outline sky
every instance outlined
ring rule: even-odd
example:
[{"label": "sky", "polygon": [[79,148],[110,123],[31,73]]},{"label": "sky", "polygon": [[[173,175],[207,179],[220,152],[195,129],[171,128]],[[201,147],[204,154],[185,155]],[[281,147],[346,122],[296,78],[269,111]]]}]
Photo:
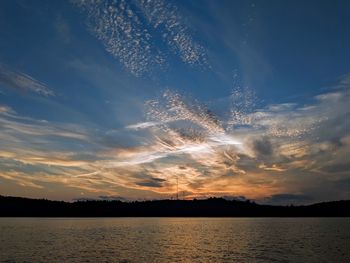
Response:
[{"label": "sky", "polygon": [[57,1],[29,0],[0,0],[0,195],[6,195],[69,201],[85,199],[114,200],[140,200],[174,198],[206,198],[215,196],[242,200],[249,199],[268,204],[304,204],[350,198],[350,33],[349,1],[280,1],[132,0],[95,1],[89,0]]}]

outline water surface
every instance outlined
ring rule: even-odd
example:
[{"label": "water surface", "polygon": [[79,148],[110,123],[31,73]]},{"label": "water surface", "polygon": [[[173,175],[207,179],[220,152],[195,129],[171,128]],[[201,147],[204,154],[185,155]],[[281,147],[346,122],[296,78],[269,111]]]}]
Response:
[{"label": "water surface", "polygon": [[350,218],[344,218],[85,218],[0,218],[0,262],[121,262],[125,263],[182,262],[316,262],[350,262]]}]

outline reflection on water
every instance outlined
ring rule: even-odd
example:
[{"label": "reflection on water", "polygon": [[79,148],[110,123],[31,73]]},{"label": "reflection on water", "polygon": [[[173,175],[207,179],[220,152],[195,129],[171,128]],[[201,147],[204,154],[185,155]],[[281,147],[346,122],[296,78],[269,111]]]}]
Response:
[{"label": "reflection on water", "polygon": [[136,263],[161,262],[273,262],[350,262],[350,220],[346,218],[110,218],[66,219],[22,218],[0,218],[0,262],[132,262]]}]

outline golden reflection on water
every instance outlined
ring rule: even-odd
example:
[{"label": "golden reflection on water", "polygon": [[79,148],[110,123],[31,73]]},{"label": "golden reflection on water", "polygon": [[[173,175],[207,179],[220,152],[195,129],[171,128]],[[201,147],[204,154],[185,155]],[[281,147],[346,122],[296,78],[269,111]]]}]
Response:
[{"label": "golden reflection on water", "polygon": [[26,218],[1,218],[0,223],[0,262],[114,262],[118,263],[189,262],[340,262],[350,262],[350,224],[348,219],[344,218],[194,218],[116,218],[60,219],[50,218],[46,219]]}]

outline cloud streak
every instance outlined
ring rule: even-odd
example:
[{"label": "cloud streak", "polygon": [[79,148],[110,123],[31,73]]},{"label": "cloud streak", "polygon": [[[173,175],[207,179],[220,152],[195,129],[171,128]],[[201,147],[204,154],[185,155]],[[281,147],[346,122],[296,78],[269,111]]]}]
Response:
[{"label": "cloud streak", "polygon": [[45,96],[54,96],[54,92],[50,89],[47,86],[47,85],[22,72],[16,71],[11,69],[5,65],[0,63],[0,83],[9,88],[12,88],[24,91],[30,91]]}]

